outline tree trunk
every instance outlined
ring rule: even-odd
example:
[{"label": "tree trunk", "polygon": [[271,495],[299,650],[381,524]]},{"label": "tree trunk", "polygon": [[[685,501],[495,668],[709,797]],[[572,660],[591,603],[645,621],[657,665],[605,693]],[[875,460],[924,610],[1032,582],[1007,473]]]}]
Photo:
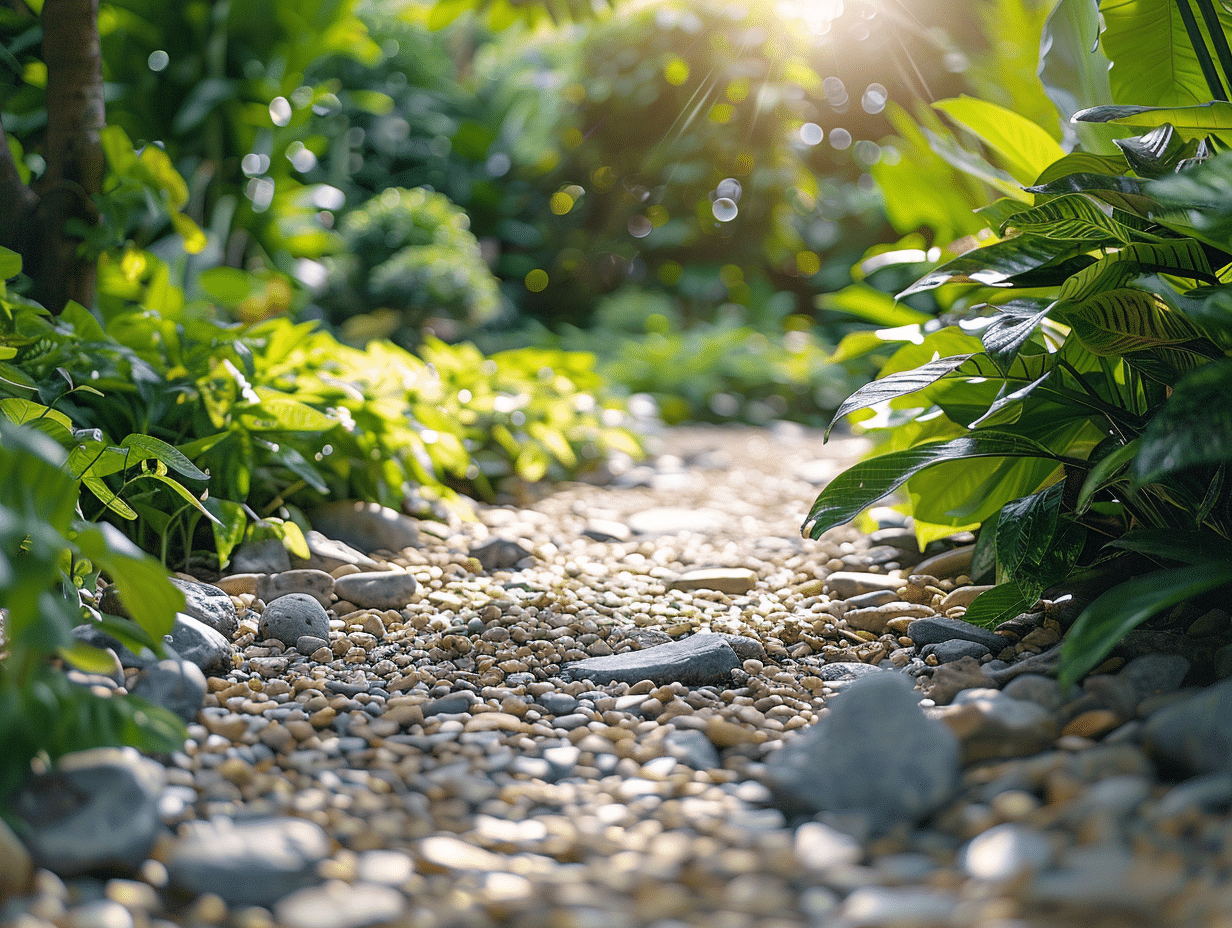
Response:
[{"label": "tree trunk", "polygon": [[90,307],[94,301],[97,260],[82,254],[82,233],[100,221],[94,197],[101,193],[105,164],[100,133],[105,124],[101,53],[97,25],[98,0],[46,0],[42,11],[44,59],[48,69],[46,94],[48,119],[44,150],[47,169],[32,190],[21,182],[1,127],[0,139],[0,243],[19,252],[35,287],[31,295],[54,313],[59,313],[70,299]]}]

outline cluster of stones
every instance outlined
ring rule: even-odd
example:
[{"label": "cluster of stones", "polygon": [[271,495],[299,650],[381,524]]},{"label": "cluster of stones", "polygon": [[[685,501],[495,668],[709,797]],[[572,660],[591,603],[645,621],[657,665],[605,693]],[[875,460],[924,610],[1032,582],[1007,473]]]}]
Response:
[{"label": "cluster of stones", "polygon": [[[474,523],[422,524],[380,507],[335,504],[315,514],[309,560],[293,563],[279,545],[247,548],[213,585],[181,577],[186,603],[162,659],[132,654],[86,626],[80,634],[117,655],[112,675],[73,675],[101,692],[136,692],[181,714],[191,735],[183,751],[157,762],[128,750],[82,751],[29,781],[13,803],[18,836],[0,827],[0,921],[30,928],[185,924],[349,928],[388,924],[432,926],[846,926],[1124,923],[1219,925],[1232,907],[1232,681],[1213,683],[1228,661],[1205,659],[1230,620],[1216,609],[1182,636],[1152,636],[1066,691],[1054,679],[1061,623],[1048,611],[1022,617],[994,633],[960,621],[979,589],[969,582],[970,548],[960,544],[923,559],[901,526],[863,537],[841,530],[816,543],[796,536],[812,481],[833,476],[833,455],[818,469],[811,435],[683,431],[672,436],[679,454],[627,472],[610,487],[571,486],[525,509],[488,507]],[[123,612],[107,588],[94,603],[103,612]]]}]

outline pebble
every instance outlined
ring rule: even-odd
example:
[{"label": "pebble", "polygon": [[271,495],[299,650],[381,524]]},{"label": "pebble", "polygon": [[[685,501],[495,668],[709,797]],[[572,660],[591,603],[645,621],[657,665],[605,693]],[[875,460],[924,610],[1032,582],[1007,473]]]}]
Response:
[{"label": "pebble", "polygon": [[671,581],[668,588],[672,590],[698,590],[703,589],[716,590],[729,595],[738,595],[750,592],[756,587],[757,575],[754,571],[744,568],[715,568],[710,569],[690,571]]},{"label": "pebble", "polygon": [[676,682],[691,686],[730,683],[731,671],[741,667],[742,661],[728,642],[715,635],[698,635],[635,652],[573,661],[564,665],[561,670],[575,679],[585,678],[600,683],[649,681],[659,685]]},{"label": "pebble", "polygon": [[968,571],[972,565],[975,548],[974,544],[957,547],[927,558],[919,562],[913,569],[914,575],[927,576],[944,579],[956,577]]},{"label": "pebble", "polygon": [[261,614],[256,635],[261,639],[275,639],[288,646],[296,646],[300,638],[309,636],[322,640],[329,640],[329,616],[315,597],[305,593],[289,593],[269,602]]},{"label": "pebble", "polygon": [[394,888],[378,884],[366,883],[349,884],[339,881],[332,881],[321,886],[301,889],[283,898],[276,904],[274,912],[279,925],[285,928],[366,928],[371,925],[396,921],[408,904],[406,898]]},{"label": "pebble", "polygon": [[957,619],[934,616],[915,620],[908,626],[906,634],[918,648],[931,644],[937,644],[955,639],[974,642],[982,645],[995,653],[1004,648],[1007,642],[1005,638],[993,632]]},{"label": "pebble", "polygon": [[282,541],[276,537],[242,543],[233,553],[229,567],[232,572],[238,574],[274,574],[286,571],[291,569],[290,555]]},{"label": "pebble", "polygon": [[197,665],[183,659],[165,659],[147,665],[138,670],[130,690],[133,695],[141,697],[170,710],[188,723],[193,721],[202,706],[207,689],[207,681],[203,672]]},{"label": "pebble", "polygon": [[330,607],[335,585],[334,577],[325,571],[312,569],[287,570],[273,575],[261,575],[255,582],[253,594],[267,604],[282,596],[293,593],[309,595],[315,599],[325,608]]},{"label": "pebble", "polygon": [[825,580],[825,585],[833,597],[842,599],[880,591],[898,591],[908,583],[905,578],[876,574],[845,571],[837,571],[828,575]]},{"label": "pebble", "polygon": [[414,574],[400,571],[355,572],[335,580],[334,590],[340,599],[346,600],[361,608],[376,609],[401,609],[413,600],[418,588]]},{"label": "pebble", "polygon": [[532,553],[516,541],[497,537],[471,549],[468,555],[477,560],[484,571],[509,570],[517,568],[526,560],[533,557]]},{"label": "pebble", "polygon": [[207,676],[221,676],[232,668],[233,647],[222,634],[199,620],[185,614],[178,614],[171,631],[164,639],[178,657],[195,665]]},{"label": "pebble", "polygon": [[966,689],[958,694],[950,705],[930,710],[931,716],[944,722],[959,740],[964,764],[993,759],[1027,756],[1043,750],[1054,742],[1058,735],[1057,719],[1039,704],[1015,699],[995,689]]},{"label": "pebble", "polygon": [[1013,880],[1044,869],[1051,861],[1053,854],[1052,844],[1044,834],[1030,828],[1012,823],[1006,823],[990,828],[971,840],[962,851],[960,862],[963,869],[969,876],[983,881],[998,882]]}]

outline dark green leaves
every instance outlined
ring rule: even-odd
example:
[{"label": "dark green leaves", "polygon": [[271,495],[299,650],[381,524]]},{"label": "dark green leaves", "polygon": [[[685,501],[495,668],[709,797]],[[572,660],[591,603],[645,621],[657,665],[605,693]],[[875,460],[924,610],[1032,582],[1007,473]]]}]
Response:
[{"label": "dark green leaves", "polygon": [[856,410],[870,407],[879,403],[915,392],[926,387],[960,367],[972,355],[955,355],[930,362],[911,370],[894,373],[865,385],[847,398],[837,410],[826,431],[827,435],[839,419]]},{"label": "dark green leaves", "polygon": [[966,253],[934,270],[899,294],[899,298],[938,287],[946,283],[976,283],[991,286],[1002,286],[1010,278],[1031,271],[1073,255],[1074,249],[1071,243],[1054,241],[1037,236],[1024,235],[1001,241]]},{"label": "dark green leaves", "polygon": [[1214,465],[1232,460],[1232,359],[1224,359],[1201,366],[1177,383],[1171,396],[1149,423],[1141,439],[1141,446],[1134,465],[1135,483],[1141,486],[1190,468]]}]

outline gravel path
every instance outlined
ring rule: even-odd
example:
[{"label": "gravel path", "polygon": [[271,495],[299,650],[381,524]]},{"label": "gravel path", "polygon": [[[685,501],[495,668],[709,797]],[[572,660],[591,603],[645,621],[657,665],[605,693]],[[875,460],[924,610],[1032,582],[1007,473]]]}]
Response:
[{"label": "gravel path", "polygon": [[[798,533],[817,488],[861,452],[861,443],[787,426],[776,429],[676,428],[659,437],[658,456],[603,487],[569,484],[523,507],[484,507],[476,523],[420,526],[419,543],[398,553],[220,578],[239,614],[198,712],[189,699],[191,743],[164,766],[120,752],[88,752],[67,802],[64,777],[33,782],[17,810],[37,865],[30,885],[11,835],[0,834],[0,920],[24,928],[124,928],[170,924],[347,928],[387,924],[429,928],[610,928],[1232,924],[1232,696],[1200,649],[1227,632],[1228,613],[1204,615],[1185,641],[1154,639],[1066,693],[1047,674],[1060,627],[1046,612],[994,635],[956,621],[971,596],[962,546],[922,562],[902,530],[889,527],[869,539],[842,528],[816,543]],[[121,677],[83,681],[171,698],[134,659]],[[164,669],[181,696],[190,686],[174,662]]]}]

